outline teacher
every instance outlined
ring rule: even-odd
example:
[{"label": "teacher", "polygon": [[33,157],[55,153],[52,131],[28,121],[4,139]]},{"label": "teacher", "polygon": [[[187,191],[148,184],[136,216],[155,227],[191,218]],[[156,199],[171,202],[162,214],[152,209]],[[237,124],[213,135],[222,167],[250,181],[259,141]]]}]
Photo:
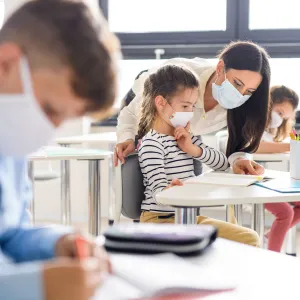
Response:
[{"label": "teacher", "polygon": [[[263,167],[251,160],[252,156],[248,154],[257,151],[263,133],[266,127],[269,105],[270,68],[268,54],[263,48],[252,42],[237,41],[231,43],[225,47],[218,57],[219,61],[216,66],[201,58],[188,59],[178,58],[167,60],[163,65],[171,64],[183,66],[192,70],[198,75],[200,84],[199,99],[194,110],[194,116],[191,122],[192,133],[196,135],[208,134],[219,130],[227,126],[229,134],[226,153],[235,173],[246,174],[260,174],[264,172]],[[135,81],[129,94],[132,100],[128,106],[124,107],[119,116],[117,129],[118,143],[115,149],[115,157],[114,162],[116,166],[119,160],[124,164],[126,156],[135,150],[135,139],[141,106],[144,83],[150,74],[156,71],[158,66],[147,71],[142,72]]]}]

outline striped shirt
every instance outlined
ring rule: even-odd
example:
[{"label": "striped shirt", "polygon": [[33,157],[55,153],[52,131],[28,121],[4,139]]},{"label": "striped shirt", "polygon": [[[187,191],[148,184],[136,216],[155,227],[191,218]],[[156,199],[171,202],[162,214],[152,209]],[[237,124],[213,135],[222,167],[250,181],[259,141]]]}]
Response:
[{"label": "striped shirt", "polygon": [[142,203],[142,210],[165,213],[174,212],[174,209],[168,206],[164,206],[156,201],[156,194],[160,192],[170,184],[173,179],[179,179],[183,181],[191,177],[195,177],[193,160],[196,159],[205,164],[209,167],[215,170],[226,170],[229,166],[227,158],[223,153],[205,145],[201,141],[198,137],[192,135],[192,142],[203,150],[201,157],[192,157],[183,151],[178,147],[176,139],[172,136],[161,134],[152,129],[142,140],[142,142],[138,152],[140,166],[144,177],[145,195],[145,199]]}]

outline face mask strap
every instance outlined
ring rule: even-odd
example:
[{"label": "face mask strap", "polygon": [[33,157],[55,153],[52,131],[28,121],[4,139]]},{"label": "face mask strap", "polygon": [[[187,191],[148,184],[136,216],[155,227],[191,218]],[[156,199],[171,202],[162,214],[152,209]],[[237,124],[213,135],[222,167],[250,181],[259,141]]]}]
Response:
[{"label": "face mask strap", "polygon": [[163,110],[163,113],[169,118],[167,119],[171,119],[169,120],[173,119],[176,113],[176,112],[172,107],[167,100],[167,99],[164,98],[164,100],[165,100],[167,105],[169,105],[173,112],[171,116],[168,116]]},{"label": "face mask strap", "polygon": [[[224,71],[224,74],[225,78],[224,83],[227,79],[226,74],[225,67],[223,67]],[[216,80],[214,81],[215,85],[219,77],[219,75],[217,75]],[[222,84],[222,83],[221,82],[221,84]]]}]

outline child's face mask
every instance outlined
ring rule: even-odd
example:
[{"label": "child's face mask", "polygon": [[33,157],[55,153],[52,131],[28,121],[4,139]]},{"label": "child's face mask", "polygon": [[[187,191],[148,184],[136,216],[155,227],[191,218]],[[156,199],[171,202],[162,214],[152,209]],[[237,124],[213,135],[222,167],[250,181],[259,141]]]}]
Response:
[{"label": "child's face mask", "polygon": [[273,111],[271,113],[271,119],[268,127],[272,129],[274,129],[280,127],[283,121],[283,120],[279,114],[277,112]]},{"label": "child's face mask", "polygon": [[167,101],[167,105],[169,105],[173,112],[171,116],[170,116],[164,112],[164,113],[168,118],[171,124],[174,128],[181,127],[186,127],[188,123],[189,122],[190,122],[193,117],[194,112],[176,112],[168,102]]},{"label": "child's face mask", "polygon": [[0,94],[0,104],[1,108],[0,125],[0,154],[8,156],[25,156],[45,145],[46,145],[53,136],[55,132],[55,128],[42,110],[35,96],[29,65],[25,56],[20,59],[20,75],[23,88],[23,92],[19,94]]}]

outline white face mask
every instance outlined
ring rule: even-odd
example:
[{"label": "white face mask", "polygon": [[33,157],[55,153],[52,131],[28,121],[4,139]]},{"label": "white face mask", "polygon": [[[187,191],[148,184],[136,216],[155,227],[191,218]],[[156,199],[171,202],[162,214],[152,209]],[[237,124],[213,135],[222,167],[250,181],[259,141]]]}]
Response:
[{"label": "white face mask", "polygon": [[0,154],[7,156],[11,156],[20,157],[25,156],[37,150],[48,143],[55,133],[55,128],[43,111],[36,99],[33,91],[29,65],[26,58],[22,57],[20,60],[20,75],[23,88],[23,94],[0,94]]},{"label": "white face mask", "polygon": [[236,108],[244,104],[250,97],[250,95],[242,95],[226,78],[226,73],[225,76],[225,80],[220,86],[215,83],[212,84],[212,94],[214,98],[223,108],[227,109],[231,109]]},{"label": "white face mask", "polygon": [[273,129],[280,127],[283,121],[283,120],[279,114],[277,112],[273,111],[271,113],[271,118],[270,122],[268,126],[268,128]]},{"label": "white face mask", "polygon": [[181,127],[186,127],[188,123],[189,122],[190,122],[193,117],[194,112],[176,112],[168,102],[167,103],[172,109],[174,113],[170,116],[168,116],[165,112],[164,114],[168,117],[170,122],[174,128]]},{"label": "white face mask", "polygon": [[181,127],[186,127],[188,123],[189,122],[190,122],[193,117],[193,112],[176,112],[170,117],[170,121],[172,125],[174,128]]}]

